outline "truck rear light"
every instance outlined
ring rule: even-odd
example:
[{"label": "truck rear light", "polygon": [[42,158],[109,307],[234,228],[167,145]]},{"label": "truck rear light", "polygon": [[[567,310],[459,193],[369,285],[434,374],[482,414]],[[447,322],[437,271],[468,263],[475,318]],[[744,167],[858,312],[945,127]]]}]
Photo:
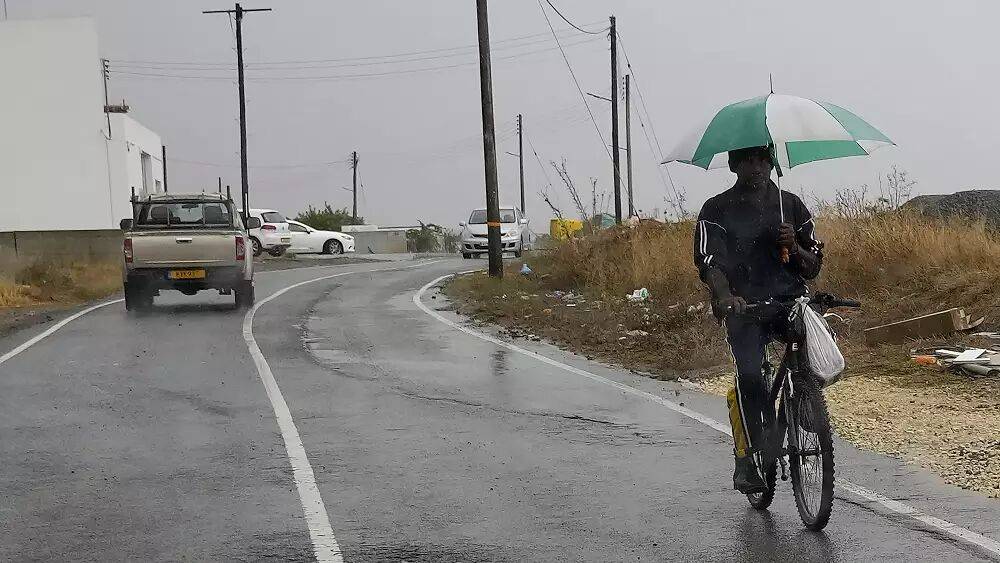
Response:
[{"label": "truck rear light", "polygon": [[123,242],[123,248],[124,258],[126,263],[132,263],[134,255],[133,250],[133,242],[131,238],[125,238]]},{"label": "truck rear light", "polygon": [[275,231],[277,230],[276,226],[268,224],[265,224],[261,226],[261,230]]},{"label": "truck rear light", "polygon": [[245,239],[239,236],[235,238],[236,254],[236,260],[240,261],[245,260],[246,256],[245,243]]}]

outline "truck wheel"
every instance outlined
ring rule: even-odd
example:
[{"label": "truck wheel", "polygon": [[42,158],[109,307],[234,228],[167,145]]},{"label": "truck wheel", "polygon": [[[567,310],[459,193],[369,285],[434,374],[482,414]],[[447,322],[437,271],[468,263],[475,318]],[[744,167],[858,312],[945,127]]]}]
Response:
[{"label": "truck wheel", "polygon": [[136,312],[148,310],[152,307],[154,298],[153,292],[141,286],[143,285],[134,282],[128,282],[124,283],[125,303],[126,310],[130,312]]},{"label": "truck wheel", "polygon": [[136,295],[136,291],[132,285],[126,282],[124,285],[124,291],[125,307],[126,311],[132,312],[138,310],[138,296]]},{"label": "truck wheel", "polygon": [[251,237],[251,244],[254,257],[258,257],[263,253],[263,248],[259,240],[255,237]]},{"label": "truck wheel", "polygon": [[279,257],[283,255],[286,251],[286,247],[274,247],[270,249],[269,248],[268,252],[271,256],[275,257]]},{"label": "truck wheel", "polygon": [[242,309],[249,309],[255,302],[255,293],[252,281],[250,282],[243,282],[241,285],[234,289],[235,301],[236,307]]},{"label": "truck wheel", "polygon": [[343,253],[343,247],[341,243],[337,240],[328,240],[324,245],[324,254],[334,254],[338,255]]},{"label": "truck wheel", "polygon": [[463,258],[466,259],[470,259],[472,258],[472,254],[470,253],[462,253]]}]

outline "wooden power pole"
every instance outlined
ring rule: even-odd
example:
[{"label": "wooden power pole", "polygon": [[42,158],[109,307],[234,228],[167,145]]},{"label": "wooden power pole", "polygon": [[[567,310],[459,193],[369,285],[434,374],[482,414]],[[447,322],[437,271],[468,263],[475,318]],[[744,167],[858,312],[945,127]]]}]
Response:
[{"label": "wooden power pole", "polygon": [[480,61],[481,100],[483,129],[484,157],[488,236],[489,276],[502,279],[503,275],[497,171],[495,134],[488,19],[487,0],[477,0],[478,37]]},{"label": "wooden power pole", "polygon": [[520,113],[518,116],[518,140],[519,146],[518,150],[519,166],[520,190],[520,209],[523,216],[526,212],[525,205],[525,181],[524,172],[523,139],[523,117]]},{"label": "wooden power pole", "polygon": [[615,214],[616,222],[620,224],[622,220],[621,191],[620,164],[619,131],[618,100],[618,72],[617,51],[616,16],[610,16],[611,71],[612,128],[612,149],[614,194],[615,202]]},{"label": "wooden power pole", "polygon": [[352,184],[353,188],[353,199],[352,222],[353,224],[357,224],[358,213],[357,210],[357,180],[358,176],[357,172],[358,160],[357,151],[352,151],[352,160],[353,180]]},{"label": "wooden power pole", "polygon": [[242,38],[242,20],[245,13],[250,12],[270,12],[271,8],[243,9],[240,4],[236,2],[234,10],[219,10],[203,11],[203,14],[217,14],[222,13],[235,16],[237,61],[238,71],[238,85],[241,155],[241,190],[242,204],[245,216],[249,216],[249,192],[247,146],[245,88],[245,83]]},{"label": "wooden power pole", "polygon": [[635,215],[634,207],[633,194],[632,156],[631,139],[630,114],[630,75],[625,74],[625,108],[626,112],[625,121],[626,138],[627,174],[628,215],[629,218]]}]

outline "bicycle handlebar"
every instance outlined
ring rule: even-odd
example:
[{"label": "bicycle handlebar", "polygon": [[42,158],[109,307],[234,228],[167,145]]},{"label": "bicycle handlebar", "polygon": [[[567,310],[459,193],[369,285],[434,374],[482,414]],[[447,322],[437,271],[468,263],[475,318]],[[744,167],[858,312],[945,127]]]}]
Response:
[{"label": "bicycle handlebar", "polygon": [[[829,293],[817,293],[809,299],[809,304],[814,304],[827,309],[839,307],[850,308],[861,308],[861,302],[856,300],[841,298]],[[746,310],[748,312],[768,306],[783,305],[791,305],[795,300],[767,300],[767,301],[747,303]]]}]

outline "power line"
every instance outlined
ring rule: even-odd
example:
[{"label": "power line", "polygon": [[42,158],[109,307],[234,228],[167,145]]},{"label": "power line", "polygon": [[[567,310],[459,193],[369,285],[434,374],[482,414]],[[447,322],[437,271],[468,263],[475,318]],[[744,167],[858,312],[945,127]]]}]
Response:
[{"label": "power line", "polygon": [[592,122],[600,138],[602,147],[608,155],[609,159],[613,159],[607,144],[586,99],[586,97],[566,54],[547,13],[544,8],[540,0],[538,0],[538,4],[562,55],[564,61],[570,73],[581,99],[585,106]]},{"label": "power line", "polygon": [[[619,31],[618,38],[621,43],[623,53],[632,78],[631,79],[635,87],[642,108],[650,124],[649,128],[657,147],[657,152],[654,152],[655,165],[665,189],[667,187],[663,177],[664,171],[665,170],[667,180],[669,180],[670,188],[676,201],[680,204],[680,195],[677,189],[670,173],[669,169],[660,164],[665,158],[657,135],[653,126],[653,122],[637,79],[635,72],[628,55],[622,36]],[[641,114],[637,114],[648,143],[649,137],[642,119]],[[650,150],[653,152],[652,144],[650,142]]]},{"label": "power line", "polygon": [[555,13],[558,14],[561,19],[569,25],[575,29],[583,33],[592,34],[602,34],[606,32],[607,28],[602,29],[598,31],[589,31],[581,28],[573,23],[562,14],[553,4],[550,0],[546,0],[546,2]]},{"label": "power line", "polygon": [[[258,82],[291,81],[321,81],[344,80],[383,77],[446,70],[469,66],[478,65],[478,60],[460,63],[371,73],[359,73],[332,75],[306,76],[263,76],[249,77],[245,80]],[[187,75],[167,73],[153,73],[126,71],[116,71],[117,75],[142,77],[165,78],[187,80],[232,81],[232,77],[224,76]],[[556,50],[552,48],[545,48],[497,58],[496,61],[505,61]],[[582,45],[596,41],[592,38],[569,44],[568,47]],[[562,50],[561,44],[558,50]]]},{"label": "power line", "polygon": [[[338,164],[345,164],[351,162],[348,160],[340,160],[336,161],[314,162],[300,163],[278,164],[249,165],[248,168],[260,169],[282,169],[301,168],[330,166]],[[211,167],[228,168],[238,167],[240,163],[222,163],[183,159],[170,156],[169,161],[179,163]]]},{"label": "power line", "polygon": [[529,147],[534,155],[537,162],[546,180],[548,187],[554,189],[549,176],[546,169],[541,160],[539,155],[533,145],[529,137],[527,137]]},{"label": "power line", "polygon": [[[454,51],[469,51],[465,53],[459,53],[452,55],[439,55],[443,58],[472,54],[478,45],[461,46],[397,53],[393,54],[343,58],[294,60],[263,61],[255,63],[248,63],[247,67],[255,67],[293,64],[309,64],[369,61],[380,59],[388,59]],[[149,65],[221,67],[227,69],[232,69],[232,63],[228,62],[161,61],[126,59],[110,59],[118,65]],[[495,49],[509,49],[545,41],[550,33],[544,32],[535,34],[520,36],[493,42]],[[529,39],[537,38],[544,35],[546,37],[542,40],[523,41]],[[509,43],[516,43],[524,41],[525,45],[505,45]],[[560,33],[565,33],[570,30],[561,30]]]}]

